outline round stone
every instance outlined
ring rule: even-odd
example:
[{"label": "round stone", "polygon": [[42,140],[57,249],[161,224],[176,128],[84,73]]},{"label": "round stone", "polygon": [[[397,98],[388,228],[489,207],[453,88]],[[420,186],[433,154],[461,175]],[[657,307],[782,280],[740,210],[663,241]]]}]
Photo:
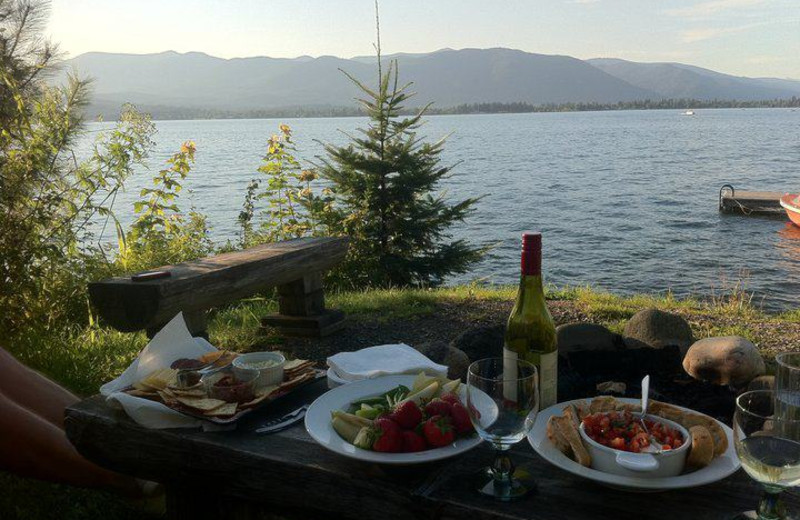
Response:
[{"label": "round stone", "polygon": [[677,346],[683,355],[694,341],[691,328],[688,322],[679,315],[652,308],[640,311],[633,316],[626,325],[623,334],[624,343],[627,348],[654,348],[659,349],[671,346]]},{"label": "round stone", "polygon": [[747,384],[755,378],[765,373],[765,364],[756,346],[745,338],[734,336],[726,337],[715,337],[703,339],[696,342],[690,347],[683,361],[683,367],[688,374],[696,379],[723,385],[731,385],[735,387],[741,387]]},{"label": "round stone", "polygon": [[465,380],[470,361],[469,357],[462,351],[443,342],[434,341],[416,345],[416,349],[434,362],[448,366],[448,378]]},{"label": "round stone", "polygon": [[451,346],[464,352],[470,360],[475,361],[481,359],[492,357],[502,357],[503,353],[505,326],[501,325],[492,325],[490,326],[480,326],[467,329],[458,336],[451,342]]},{"label": "round stone", "polygon": [[617,349],[617,345],[620,343],[618,335],[613,333],[605,327],[596,324],[575,322],[561,325],[556,328],[557,342],[559,355],[564,356],[572,352],[583,351],[612,351]]}]

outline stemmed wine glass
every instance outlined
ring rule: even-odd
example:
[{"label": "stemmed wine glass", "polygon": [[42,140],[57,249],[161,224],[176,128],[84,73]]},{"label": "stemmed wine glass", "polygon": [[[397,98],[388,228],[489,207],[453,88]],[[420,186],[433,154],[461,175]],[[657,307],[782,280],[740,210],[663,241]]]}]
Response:
[{"label": "stemmed wine glass", "polygon": [[737,398],[734,419],[734,437],[736,452],[746,473],[763,486],[764,492],[757,510],[738,515],[734,520],[756,519],[767,520],[785,519],[785,512],[779,496],[785,488],[800,485],[800,421],[776,413],[775,393],[768,390],[757,390],[744,393]]},{"label": "stemmed wine glass", "polygon": [[515,474],[515,467],[510,458],[508,451],[513,445],[526,437],[534,422],[538,409],[538,374],[536,366],[526,361],[503,358],[489,358],[474,362],[469,366],[467,377],[467,406],[471,420],[480,436],[496,449],[494,463],[479,474],[478,490],[482,493],[500,500],[507,501],[519,498],[536,486],[529,473],[520,471]]},{"label": "stemmed wine glass", "polygon": [[777,355],[775,359],[777,364],[775,387],[776,397],[776,413],[782,417],[788,419],[800,419],[800,352],[785,352]]}]

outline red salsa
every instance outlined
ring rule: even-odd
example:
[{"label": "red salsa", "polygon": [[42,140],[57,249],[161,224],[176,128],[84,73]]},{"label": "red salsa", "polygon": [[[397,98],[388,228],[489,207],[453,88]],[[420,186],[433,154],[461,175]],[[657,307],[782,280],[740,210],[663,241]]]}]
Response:
[{"label": "red salsa", "polygon": [[654,441],[662,445],[662,450],[668,450],[680,447],[684,441],[682,434],[675,429],[668,426],[663,423],[645,419],[645,423],[649,432],[650,436],[645,432],[638,418],[629,412],[602,412],[589,415],[582,420],[586,434],[592,439],[600,444],[614,449],[636,453],[643,451]]}]

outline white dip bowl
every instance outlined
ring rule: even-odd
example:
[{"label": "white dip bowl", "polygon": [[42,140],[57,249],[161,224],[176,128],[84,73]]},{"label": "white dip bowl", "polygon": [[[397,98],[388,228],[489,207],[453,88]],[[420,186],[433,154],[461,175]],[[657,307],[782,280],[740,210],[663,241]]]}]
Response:
[{"label": "white dip bowl", "polygon": [[643,478],[659,478],[677,476],[683,471],[691,443],[690,433],[682,425],[657,416],[647,415],[646,419],[663,424],[680,432],[684,440],[683,444],[677,448],[658,453],[635,453],[618,450],[605,446],[591,439],[585,431],[584,424],[580,424],[579,433],[591,457],[591,467],[599,471],[628,477]]},{"label": "white dip bowl", "polygon": [[254,370],[258,370],[260,375],[256,383],[257,389],[282,383],[284,378],[284,367],[286,360],[284,356],[276,352],[254,352],[241,355],[235,358],[232,364],[235,372],[237,369]]}]

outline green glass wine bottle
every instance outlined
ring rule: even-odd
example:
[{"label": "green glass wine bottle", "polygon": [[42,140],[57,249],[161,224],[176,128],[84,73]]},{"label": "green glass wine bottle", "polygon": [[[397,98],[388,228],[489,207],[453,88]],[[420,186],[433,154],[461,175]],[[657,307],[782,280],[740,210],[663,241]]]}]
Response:
[{"label": "green glass wine bottle", "polygon": [[504,344],[504,359],[510,360],[523,359],[537,366],[539,374],[539,408],[544,409],[557,403],[557,372],[558,356],[555,326],[545,301],[541,271],[542,234],[538,232],[523,233],[521,268],[522,272],[517,298],[508,320]]}]

